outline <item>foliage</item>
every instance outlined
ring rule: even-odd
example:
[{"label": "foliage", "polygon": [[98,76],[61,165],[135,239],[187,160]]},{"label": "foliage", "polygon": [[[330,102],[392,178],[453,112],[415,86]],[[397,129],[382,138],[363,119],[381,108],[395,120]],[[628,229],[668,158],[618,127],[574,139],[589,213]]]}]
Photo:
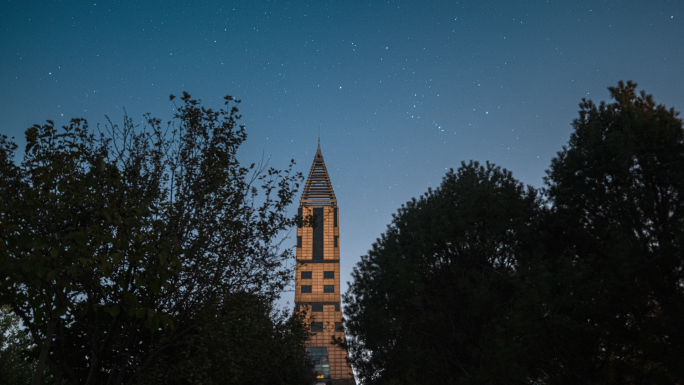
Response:
[{"label": "foliage", "polygon": [[[208,304],[187,322],[194,325],[191,332],[172,342],[155,360],[139,379],[139,384],[185,384],[189,382],[205,384],[311,384],[315,379],[313,365],[306,353],[305,343],[309,336],[301,314],[274,314],[270,305],[258,297],[244,293],[238,293],[225,297],[217,303]],[[163,345],[167,341],[159,341]]]},{"label": "foliage", "polygon": [[636,92],[636,83],[621,83],[609,89],[615,103],[582,101],[569,143],[551,162],[543,198],[538,199],[533,189],[524,190],[508,173],[490,165],[482,167],[473,162],[447,174],[440,187],[402,206],[387,230],[354,270],[346,300],[348,347],[355,370],[366,384],[446,383],[629,384],[684,383],[684,250],[684,129],[676,111],[656,104],[650,95]]},{"label": "foliage", "polygon": [[558,360],[550,371],[558,382],[673,383],[684,380],[684,334],[681,326],[684,322],[684,137],[681,121],[674,110],[655,103],[651,95],[636,92],[636,83],[622,83],[609,89],[615,103],[597,105],[583,99],[569,143],[552,162],[547,179],[549,203],[553,206],[553,220],[547,228],[553,244],[548,246],[548,256],[554,259],[554,295],[546,301],[561,310],[550,322],[559,335],[556,346],[561,350],[575,352],[572,358],[557,353]]},{"label": "foliage", "polygon": [[38,359],[32,382],[38,384],[46,364],[57,382],[112,384],[131,383],[153,361],[155,356],[196,327],[190,320],[208,304],[233,293],[246,292],[268,301],[275,300],[293,275],[282,263],[291,257],[291,250],[279,250],[276,235],[294,223],[285,214],[286,206],[291,203],[302,175],[286,172],[260,166],[242,167],[235,155],[246,136],[245,127],[238,124],[236,101],[226,96],[226,109],[211,111],[185,93],[173,123],[163,130],[160,120],[147,115],[148,126],[139,131],[127,117],[122,128],[111,124],[98,136],[91,133],[85,120],[74,119],[60,131],[52,123],[28,129],[25,156],[19,166],[12,161],[17,146],[5,137],[0,137],[0,303],[7,304],[20,316],[36,347]]},{"label": "foliage", "polygon": [[27,354],[32,342],[20,327],[19,318],[13,314],[8,306],[2,306],[0,309],[0,385],[23,385],[30,382],[34,364]]},{"label": "foliage", "polygon": [[404,205],[393,218],[392,224],[353,271],[353,281],[344,297],[346,304],[346,327],[349,339],[347,343],[353,366],[365,384],[414,383],[465,383],[508,382],[526,375],[520,342],[510,337],[505,320],[512,309],[512,296],[519,285],[516,275],[520,256],[531,251],[529,240],[538,204],[535,190],[525,188],[507,171],[488,163],[484,166],[471,162],[447,173],[440,187]]}]

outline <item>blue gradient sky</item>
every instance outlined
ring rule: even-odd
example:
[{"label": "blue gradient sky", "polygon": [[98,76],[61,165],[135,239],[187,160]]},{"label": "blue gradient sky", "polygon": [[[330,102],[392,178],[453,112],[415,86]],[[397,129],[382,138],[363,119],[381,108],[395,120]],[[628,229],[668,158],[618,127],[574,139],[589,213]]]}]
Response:
[{"label": "blue gradient sky", "polygon": [[[317,132],[320,125],[322,149],[340,206],[342,287],[354,265],[386,227],[399,205],[439,184],[446,170],[470,159],[493,162],[508,169],[524,183],[539,187],[551,159],[566,142],[581,99],[605,100],[608,96],[607,88],[621,80],[634,80],[659,102],[681,111],[684,101],[684,1],[351,1],[126,1],[30,1],[0,0],[0,89],[2,93],[0,133],[21,138],[26,127],[51,119],[60,125],[75,117],[87,118],[93,127],[107,115],[121,123],[124,107],[137,120],[147,111],[166,121],[174,112],[167,95],[187,91],[210,107],[222,107],[221,97],[230,94],[242,100],[241,111],[249,136],[239,156],[247,164],[266,155],[274,167],[285,167],[293,157],[300,172],[308,173],[316,148]],[[292,302],[292,292],[283,299]]]}]

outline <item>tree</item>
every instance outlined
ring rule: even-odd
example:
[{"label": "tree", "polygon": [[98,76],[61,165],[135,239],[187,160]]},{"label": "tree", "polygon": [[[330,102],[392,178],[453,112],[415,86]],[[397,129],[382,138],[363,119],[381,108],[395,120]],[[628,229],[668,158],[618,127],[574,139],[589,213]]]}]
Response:
[{"label": "tree", "polygon": [[584,383],[637,384],[684,383],[684,335],[684,181],[684,127],[676,111],[655,103],[651,95],[636,92],[636,83],[621,83],[609,89],[615,103],[582,101],[569,143],[550,163],[543,200],[537,199],[533,189],[526,191],[507,172],[471,163],[447,175],[439,188],[401,207],[388,229],[356,267],[346,298],[351,360],[363,380],[370,384],[411,383],[515,383],[570,384]]},{"label": "tree", "polygon": [[244,126],[238,125],[237,102],[226,96],[226,109],[209,110],[185,93],[173,123],[162,129],[161,120],[146,115],[148,126],[140,131],[126,116],[123,127],[111,124],[97,136],[89,131],[87,121],[76,119],[58,131],[52,122],[28,129],[26,152],[20,166],[12,162],[17,146],[5,136],[0,137],[0,303],[9,304],[28,330],[38,354],[32,384],[39,384],[46,364],[58,384],[67,380],[72,384],[131,384],[167,348],[194,331],[196,317],[209,304],[243,291],[268,303],[278,297],[293,275],[282,263],[291,257],[291,249],[280,250],[277,234],[294,223],[285,213],[303,176],[286,171],[260,166],[242,167],[235,154],[246,137]]},{"label": "tree", "polygon": [[0,309],[0,385],[23,385],[30,381],[34,364],[27,354],[31,345],[31,341],[25,333],[20,327],[19,318],[13,314],[8,306],[2,306]]},{"label": "tree", "polygon": [[539,202],[535,190],[516,181],[509,172],[489,163],[482,165],[472,162],[446,174],[439,188],[402,205],[385,232],[353,270],[353,281],[344,297],[346,304],[346,327],[351,363],[364,384],[433,383],[529,383],[534,374],[525,357],[525,340],[520,334],[523,329],[513,325],[516,294],[520,286],[519,270],[524,268],[523,260],[534,253],[533,235]]},{"label": "tree", "polygon": [[[285,313],[273,314],[274,309],[264,299],[245,293],[237,293],[225,297],[216,303],[209,303],[187,321],[193,325],[192,331],[171,343],[155,360],[139,379],[138,383],[147,385],[162,384],[185,384],[189,382],[205,384],[313,384],[316,376],[313,365],[306,352],[305,343],[310,336],[302,315],[298,313],[292,316]],[[167,341],[162,340],[158,344],[165,345]]]},{"label": "tree", "polygon": [[553,208],[547,251],[554,272],[546,300],[556,315],[549,320],[557,332],[557,348],[573,354],[555,354],[555,365],[548,369],[557,382],[650,383],[675,383],[684,381],[684,331],[684,240],[684,131],[677,112],[655,103],[651,95],[636,92],[637,84],[619,82],[618,86],[609,88],[614,103],[595,105],[592,101],[583,99],[568,145],[552,161],[546,182],[548,189],[548,201]]}]

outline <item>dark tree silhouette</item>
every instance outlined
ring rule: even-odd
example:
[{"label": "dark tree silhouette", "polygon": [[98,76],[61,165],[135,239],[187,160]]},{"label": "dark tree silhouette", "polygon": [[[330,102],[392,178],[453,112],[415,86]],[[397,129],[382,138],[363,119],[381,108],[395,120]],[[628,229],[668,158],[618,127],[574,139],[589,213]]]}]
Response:
[{"label": "dark tree silhouette", "polygon": [[553,160],[546,179],[549,203],[553,206],[548,228],[550,236],[546,254],[553,260],[554,282],[548,286],[553,295],[546,300],[556,316],[550,320],[556,333],[557,359],[549,373],[555,373],[556,382],[651,383],[676,383],[684,380],[684,328],[684,238],[684,132],[677,112],[655,103],[651,95],[636,92],[636,83],[622,83],[609,89],[615,103],[595,105],[591,100],[583,100],[568,144]]},{"label": "dark tree silhouette", "polygon": [[[4,136],[0,138],[0,304],[8,304],[21,319],[37,348],[33,384],[39,384],[46,364],[58,384],[67,380],[72,384],[131,384],[162,353],[181,339],[197,333],[197,316],[211,317],[226,313],[238,298],[250,298],[245,304],[268,310],[293,275],[282,263],[293,256],[290,249],[280,250],[277,234],[295,223],[285,215],[285,207],[291,203],[302,176],[286,171],[260,166],[242,167],[235,154],[247,136],[244,127],[238,124],[238,101],[225,97],[226,109],[210,110],[185,92],[173,122],[164,130],[160,120],[147,115],[147,126],[140,131],[126,118],[123,126],[107,125],[108,134],[93,135],[84,120],[75,119],[60,131],[52,122],[28,129],[25,155],[19,166],[13,160],[17,146]],[[214,307],[219,314],[208,314],[208,304],[221,304]],[[297,362],[302,373],[308,371],[307,362]],[[275,336],[273,332],[262,334],[267,340]]]},{"label": "dark tree silhouette", "polygon": [[390,226],[356,267],[346,296],[348,346],[354,368],[366,384],[442,383],[633,384],[684,383],[684,259],[684,129],[676,111],[656,104],[650,95],[636,92],[636,83],[621,83],[609,89],[615,103],[582,101],[569,143],[553,160],[545,182],[547,186],[541,200],[531,188],[525,190],[509,173],[489,165],[483,167],[473,162],[447,174],[440,187],[404,205],[394,217]]},{"label": "dark tree silhouette", "polygon": [[507,331],[507,318],[513,309],[512,301],[519,285],[516,275],[520,257],[531,250],[530,238],[538,204],[535,190],[523,186],[507,171],[488,163],[484,167],[472,161],[447,174],[439,187],[403,205],[386,231],[353,271],[349,291],[345,294],[347,343],[353,366],[365,384],[420,383],[511,383],[527,377],[527,368],[523,358],[524,346]]}]

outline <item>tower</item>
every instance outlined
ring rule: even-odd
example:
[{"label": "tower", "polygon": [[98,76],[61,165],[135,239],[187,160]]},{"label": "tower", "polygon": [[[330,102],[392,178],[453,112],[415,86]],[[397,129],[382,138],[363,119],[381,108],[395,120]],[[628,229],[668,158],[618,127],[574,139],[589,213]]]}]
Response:
[{"label": "tower", "polygon": [[342,313],[340,305],[340,268],[339,213],[337,202],[321,151],[319,138],[317,151],[300,200],[298,215],[304,219],[313,215],[316,224],[312,227],[298,227],[297,232],[295,296],[295,311],[307,311],[306,320],[311,326],[312,337],[307,347],[308,352],[316,362],[316,369],[320,382],[335,385],[356,384],[346,361],[347,352],[339,346],[331,344],[332,337],[345,338],[342,322]]}]

